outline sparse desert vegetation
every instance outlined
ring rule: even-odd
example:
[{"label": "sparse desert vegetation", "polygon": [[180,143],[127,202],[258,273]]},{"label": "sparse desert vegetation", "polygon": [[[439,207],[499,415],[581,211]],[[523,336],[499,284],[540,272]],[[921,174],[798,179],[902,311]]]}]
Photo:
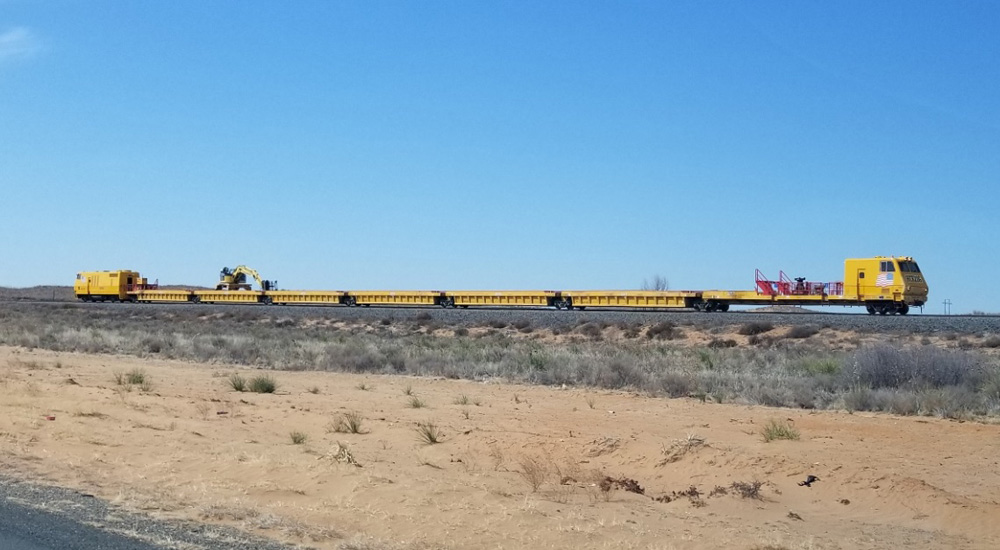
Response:
[{"label": "sparse desert vegetation", "polygon": [[[607,368],[631,383],[618,389],[582,385],[522,384],[499,377],[471,379],[298,369],[276,370],[136,357],[82,354],[0,346],[0,463],[6,473],[39,478],[105,498],[135,510],[221,523],[317,549],[493,547],[513,542],[522,547],[610,548],[630,539],[637,548],[656,547],[685,529],[692,534],[691,545],[678,539],[677,548],[699,548],[724,533],[723,546],[739,548],[778,541],[789,547],[992,547],[1000,532],[988,518],[1000,513],[995,501],[1000,482],[983,473],[983,464],[995,458],[990,444],[1000,427],[988,417],[962,423],[942,418],[903,417],[810,409],[749,407],[734,393],[735,405],[698,393],[699,370],[733,376],[738,352],[752,358],[763,350],[682,348],[666,358],[688,358],[698,369],[672,371],[671,393],[692,398],[666,399],[667,391],[640,390],[649,372],[633,375],[626,358],[662,355],[669,340],[614,338],[619,326],[608,325],[598,343],[586,336],[552,346],[571,359],[632,339],[641,343]],[[846,354],[851,364],[827,350],[768,349],[798,376],[860,379],[876,393],[911,382],[916,393],[935,387],[985,387],[989,370],[970,375],[968,365],[989,366],[988,358],[974,354],[970,364],[938,357],[876,354],[863,346]],[[254,377],[271,377],[278,389],[275,395],[233,391],[234,373],[249,387]],[[135,370],[157,383],[156,392],[122,391]],[[528,369],[553,366],[544,346],[523,357]],[[798,440],[765,442],[773,420],[777,431],[797,430]],[[931,528],[913,516],[950,519]],[[414,398],[434,404],[433,408],[404,406]],[[731,331],[705,335],[711,337],[740,339]],[[800,485],[809,473],[820,479],[807,488]],[[450,346],[425,336],[424,346]],[[529,337],[524,343],[513,338],[510,346],[538,344]],[[773,525],[783,526],[778,540]]]},{"label": "sparse desert vegetation", "polygon": [[[526,319],[486,321],[478,327],[447,327],[426,310],[416,314],[411,323],[381,317],[351,325],[319,318],[305,323],[255,308],[209,310],[160,308],[115,311],[64,304],[47,306],[14,305],[0,316],[0,344],[64,351],[126,354],[282,370],[411,375],[556,386],[625,389],[661,397],[697,397],[707,402],[748,404],[813,409],[836,409],[966,418],[997,415],[1000,410],[1000,376],[995,333],[919,335],[889,333],[868,338],[809,323],[783,328],[762,320],[729,326],[679,326],[673,321],[651,321],[646,325],[581,322],[561,328],[541,326]],[[235,373],[228,382],[234,391],[275,392],[278,381],[270,375],[244,376]],[[464,329],[468,336],[454,337],[456,328]],[[357,388],[368,391],[369,384],[362,381]]]}]

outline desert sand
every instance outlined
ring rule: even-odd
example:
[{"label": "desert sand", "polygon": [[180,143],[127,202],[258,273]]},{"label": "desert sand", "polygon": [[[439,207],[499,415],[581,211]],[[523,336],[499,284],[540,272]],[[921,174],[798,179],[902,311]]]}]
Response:
[{"label": "desert sand", "polygon": [[[0,464],[7,475],[73,488],[155,516],[230,524],[273,538],[318,548],[840,548],[1000,548],[1000,425],[880,414],[782,409],[650,397],[632,393],[439,379],[304,372],[266,372],[236,367],[0,347]],[[228,384],[231,373],[272,375],[279,384],[276,394],[237,393]],[[788,423],[801,434],[798,440],[763,441],[762,429],[772,419]],[[338,433],[331,428],[340,414],[354,411],[362,415],[362,433]],[[146,388],[116,384],[115,374],[141,369],[149,381]],[[430,422],[441,431],[441,441],[431,445],[419,439],[419,426]],[[820,479],[809,487],[797,485],[810,474]],[[304,435],[306,441],[293,444],[292,431]],[[426,406],[411,407],[414,397]]]}]

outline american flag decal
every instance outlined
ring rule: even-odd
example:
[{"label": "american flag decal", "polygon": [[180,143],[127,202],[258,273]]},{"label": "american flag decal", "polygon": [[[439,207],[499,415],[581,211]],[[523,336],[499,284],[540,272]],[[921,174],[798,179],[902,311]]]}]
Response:
[{"label": "american flag decal", "polygon": [[894,281],[894,273],[888,272],[890,273],[881,273],[877,276],[876,281],[876,286],[883,287],[892,285]]}]

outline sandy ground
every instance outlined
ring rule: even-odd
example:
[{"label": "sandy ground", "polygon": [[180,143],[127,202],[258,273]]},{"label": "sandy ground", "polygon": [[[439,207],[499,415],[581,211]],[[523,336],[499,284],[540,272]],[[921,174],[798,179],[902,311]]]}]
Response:
[{"label": "sandy ground", "polygon": [[[448,380],[276,371],[277,394],[237,393],[227,385],[230,374],[258,375],[258,371],[210,365],[0,348],[0,464],[6,473],[74,488],[162,517],[195,519],[240,526],[257,533],[318,548],[1000,548],[1000,425],[934,419],[707,404],[691,399],[659,399],[624,393]],[[802,434],[799,440],[763,441],[761,428],[773,419],[789,422]],[[331,429],[339,414],[360,412],[364,434],[338,433]],[[114,374],[141,368],[152,383],[145,389],[116,385]],[[418,424],[434,423],[444,435],[437,445],[418,440]],[[732,484],[760,482],[759,498],[744,498]],[[821,478],[810,488],[796,484],[810,474]],[[292,443],[292,431],[306,435],[305,443]],[[645,494],[627,491],[631,481],[638,482]],[[427,406],[409,407],[414,396]]]}]

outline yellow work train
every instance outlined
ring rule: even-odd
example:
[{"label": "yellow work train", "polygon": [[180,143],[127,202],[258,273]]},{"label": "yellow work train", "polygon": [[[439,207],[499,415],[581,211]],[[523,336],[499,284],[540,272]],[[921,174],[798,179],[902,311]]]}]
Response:
[{"label": "yellow work train", "polygon": [[365,306],[514,307],[550,307],[559,309],[612,308],[672,309],[687,308],[705,312],[726,311],[733,305],[864,306],[870,314],[907,314],[910,308],[925,305],[928,294],[928,286],[918,265],[911,257],[874,257],[845,260],[843,280],[835,282],[810,282],[802,278],[790,279],[783,272],[773,281],[757,270],[754,290],[636,291],[632,290],[538,291],[317,291],[277,290],[268,285],[262,290],[250,290],[248,285],[237,288],[220,287],[215,290],[168,290],[147,282],[138,272],[128,270],[79,273],[74,287],[77,298],[86,301],[240,303]]}]

